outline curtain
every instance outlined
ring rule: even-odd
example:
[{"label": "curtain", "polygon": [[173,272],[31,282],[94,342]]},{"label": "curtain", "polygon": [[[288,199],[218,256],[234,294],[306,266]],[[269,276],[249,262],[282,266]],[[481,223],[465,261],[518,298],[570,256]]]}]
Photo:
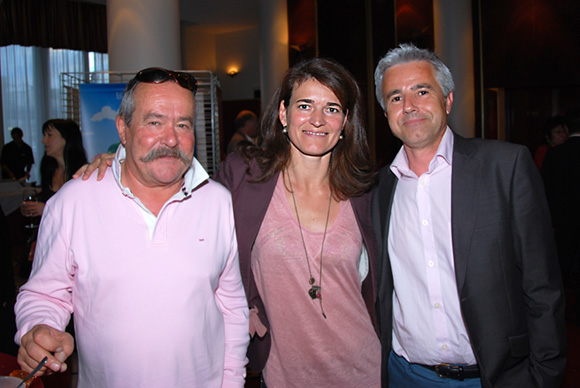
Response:
[{"label": "curtain", "polygon": [[46,47],[99,52],[107,53],[107,32],[106,5],[74,1],[60,0],[0,0],[0,46],[16,45]]},{"label": "curtain", "polygon": [[44,151],[42,143],[42,125],[46,120],[54,118],[64,118],[61,81],[62,73],[104,71],[108,71],[108,55],[91,52],[12,45],[0,48],[0,65],[4,136],[6,142],[11,141],[10,130],[14,127],[20,127],[24,133],[24,141],[32,147],[35,159],[30,180],[40,183],[39,165]]}]

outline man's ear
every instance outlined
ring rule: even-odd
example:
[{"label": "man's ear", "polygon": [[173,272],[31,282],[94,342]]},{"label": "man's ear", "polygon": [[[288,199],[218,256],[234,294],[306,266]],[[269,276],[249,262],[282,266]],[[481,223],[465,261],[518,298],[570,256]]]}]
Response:
[{"label": "man's ear", "polygon": [[445,102],[446,112],[448,116],[450,114],[453,102],[453,91],[451,91],[447,97],[445,98]]},{"label": "man's ear", "polygon": [[128,128],[125,122],[122,117],[119,114],[116,118],[116,125],[119,137],[123,146],[125,146],[126,142],[126,132]]}]

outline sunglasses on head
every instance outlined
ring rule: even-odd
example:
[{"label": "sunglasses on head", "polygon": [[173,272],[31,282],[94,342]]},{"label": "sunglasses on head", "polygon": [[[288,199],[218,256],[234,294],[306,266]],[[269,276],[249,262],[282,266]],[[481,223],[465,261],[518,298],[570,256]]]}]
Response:
[{"label": "sunglasses on head", "polygon": [[162,83],[169,80],[172,80],[182,87],[191,91],[195,94],[197,90],[197,80],[191,74],[180,72],[176,72],[161,68],[148,68],[138,72],[134,79],[134,80],[147,83]]}]

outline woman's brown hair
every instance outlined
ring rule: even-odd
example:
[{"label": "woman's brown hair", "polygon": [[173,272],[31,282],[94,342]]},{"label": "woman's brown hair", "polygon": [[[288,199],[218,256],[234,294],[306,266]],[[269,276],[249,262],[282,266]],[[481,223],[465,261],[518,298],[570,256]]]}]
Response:
[{"label": "woman's brown hair", "polygon": [[331,59],[314,58],[296,64],[286,72],[280,85],[275,92],[262,116],[260,125],[261,133],[261,145],[244,147],[240,152],[248,164],[255,158],[262,172],[261,176],[255,178],[255,182],[266,182],[289,165],[290,159],[290,143],[285,133],[282,132],[283,127],[279,119],[279,108],[282,101],[287,108],[294,90],[308,79],[314,79],[331,90],[337,97],[347,115],[347,119],[343,132],[343,137],[332,151],[329,174],[330,180],[330,187],[335,198],[342,200],[361,195],[370,189],[374,182],[374,172],[371,166],[370,153],[367,140],[361,92],[352,74],[341,65]]}]

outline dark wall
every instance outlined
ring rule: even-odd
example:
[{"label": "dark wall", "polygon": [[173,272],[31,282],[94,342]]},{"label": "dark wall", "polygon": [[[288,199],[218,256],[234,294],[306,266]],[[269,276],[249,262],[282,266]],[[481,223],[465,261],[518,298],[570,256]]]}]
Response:
[{"label": "dark wall", "polygon": [[387,122],[374,96],[374,70],[380,58],[391,48],[395,46],[395,7],[394,0],[317,0],[317,11],[318,53],[320,57],[329,57],[335,59],[352,72],[360,86],[363,97],[369,96],[364,102],[371,115],[368,121],[369,135],[371,150],[374,154],[377,165],[381,166],[391,161],[400,146],[400,142],[393,136],[388,128]]},{"label": "dark wall", "polygon": [[486,0],[481,2],[482,38],[482,50],[485,75],[484,82],[485,87],[522,88],[563,86],[573,84],[580,84],[580,74],[577,70],[580,59],[580,35],[577,30],[580,19],[580,0],[514,0],[510,1],[500,0]]},{"label": "dark wall", "polygon": [[541,127],[546,119],[557,114],[565,114],[570,108],[580,106],[580,95],[578,87],[580,83],[580,73],[577,69],[580,62],[580,34],[577,29],[580,18],[580,2],[576,0],[514,0],[510,1],[494,0],[481,1],[481,22],[483,79],[484,89],[497,88],[505,91],[505,106],[499,107],[505,109],[506,123],[506,140],[526,145],[532,152],[543,142]]},{"label": "dark wall", "polygon": [[[472,0],[473,11],[476,107],[477,128],[476,136],[480,136],[483,128],[484,136],[498,136],[497,128],[505,124],[507,140],[527,145],[533,151],[541,142],[540,128],[544,120],[552,115],[565,113],[570,107],[580,106],[580,71],[575,70],[580,63],[580,34],[576,26],[580,21],[580,0]],[[391,161],[401,143],[392,136],[383,113],[374,96],[373,71],[380,58],[390,49],[403,42],[412,42],[420,47],[433,48],[433,1],[429,0],[289,0],[290,54],[291,62],[316,55],[334,58],[350,70],[358,81],[370,112],[369,134],[377,165],[381,166]],[[484,117],[479,105],[483,98],[486,109],[503,110],[503,115]],[[505,93],[505,102],[489,99],[496,94],[495,89]],[[489,122],[494,118],[505,118],[505,122]],[[478,84],[481,74],[484,84]]]}]

